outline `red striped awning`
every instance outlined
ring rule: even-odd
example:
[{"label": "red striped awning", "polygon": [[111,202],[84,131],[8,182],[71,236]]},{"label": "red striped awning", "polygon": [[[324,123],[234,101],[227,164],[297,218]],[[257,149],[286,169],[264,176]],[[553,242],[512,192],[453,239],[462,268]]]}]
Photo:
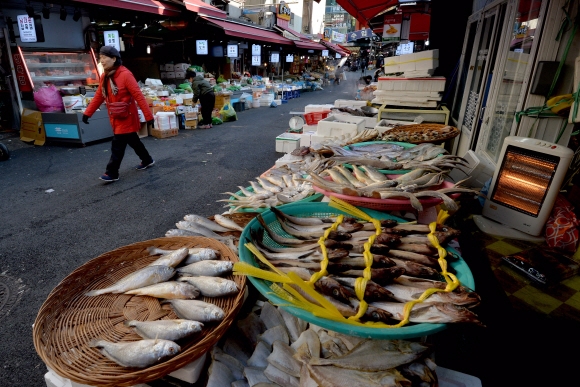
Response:
[{"label": "red striped awning", "polygon": [[326,49],[326,47],[316,42],[305,39],[302,39],[298,41],[291,41],[297,46],[295,47],[306,49],[318,50],[322,50]]},{"label": "red striped awning", "polygon": [[200,0],[183,0],[185,6],[186,6],[187,10],[195,12],[201,15],[205,15],[219,18],[226,19],[227,13]]},{"label": "red striped awning", "polygon": [[175,6],[156,0],[74,0],[77,2],[99,5],[100,6],[106,6],[130,10],[145,12],[167,16],[181,16],[181,10]]},{"label": "red striped awning", "polygon": [[350,51],[346,50],[340,46],[324,40],[320,40],[320,43],[325,46],[334,51],[338,53],[342,56],[350,55]]},{"label": "red striped awning", "polygon": [[251,40],[263,41],[280,44],[291,45],[292,41],[279,35],[272,31],[232,22],[204,17],[202,17],[207,21],[214,25],[223,29],[225,34],[229,36],[233,36]]},{"label": "red striped awning", "polygon": [[337,0],[336,3],[342,7],[345,11],[351,15],[363,25],[370,28],[370,20],[383,11],[393,6],[398,6],[398,0]]}]

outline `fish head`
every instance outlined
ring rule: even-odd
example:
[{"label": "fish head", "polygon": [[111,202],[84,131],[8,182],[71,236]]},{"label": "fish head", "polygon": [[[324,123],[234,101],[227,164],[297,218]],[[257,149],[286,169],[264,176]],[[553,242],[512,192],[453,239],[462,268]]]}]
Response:
[{"label": "fish head", "polygon": [[225,314],[223,310],[219,309],[215,309],[210,312],[210,316],[214,319],[217,320],[222,320],[225,316]]},{"label": "fish head", "polygon": [[392,267],[396,265],[396,263],[391,259],[385,256],[376,254],[377,255],[373,255],[374,267],[385,268]]},{"label": "fish head", "polygon": [[336,281],[322,278],[314,284],[322,293],[335,298],[343,302],[348,303],[350,298],[354,296],[351,291],[342,286]]},{"label": "fish head", "polygon": [[382,322],[388,322],[391,320],[392,314],[385,310],[369,306],[366,311],[364,315],[364,319],[369,321]]},{"label": "fish head", "polygon": [[232,281],[233,282],[228,282],[225,287],[225,289],[229,292],[237,292],[239,290],[237,285],[236,283]]}]

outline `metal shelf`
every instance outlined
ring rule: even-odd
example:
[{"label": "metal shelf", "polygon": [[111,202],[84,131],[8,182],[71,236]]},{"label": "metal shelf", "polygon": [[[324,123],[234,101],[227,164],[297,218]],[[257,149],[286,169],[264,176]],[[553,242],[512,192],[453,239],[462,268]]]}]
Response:
[{"label": "metal shelf", "polygon": [[90,77],[90,75],[86,74],[82,74],[84,75],[79,75],[57,76],[39,76],[31,77],[33,81],[57,81],[78,80],[84,80]]},{"label": "metal shelf", "polygon": [[86,63],[80,62],[76,62],[72,63],[27,63],[27,67],[30,68],[57,68],[76,67],[83,67],[87,65]]}]

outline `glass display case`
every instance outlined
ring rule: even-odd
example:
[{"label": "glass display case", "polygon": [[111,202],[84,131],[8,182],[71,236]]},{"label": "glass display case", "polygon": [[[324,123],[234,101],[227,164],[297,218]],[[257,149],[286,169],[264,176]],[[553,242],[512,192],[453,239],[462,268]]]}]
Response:
[{"label": "glass display case", "polygon": [[70,86],[82,86],[97,87],[99,83],[99,74],[97,71],[97,61],[92,51],[74,52],[45,52],[21,51],[33,89],[37,89],[44,86],[53,85],[57,87]]}]

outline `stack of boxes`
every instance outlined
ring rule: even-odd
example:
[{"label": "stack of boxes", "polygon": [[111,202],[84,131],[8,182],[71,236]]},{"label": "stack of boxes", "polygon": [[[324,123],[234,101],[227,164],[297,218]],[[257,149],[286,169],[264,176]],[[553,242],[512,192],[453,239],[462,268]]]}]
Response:
[{"label": "stack of boxes", "polygon": [[372,93],[376,96],[371,102],[374,104],[385,104],[395,106],[434,108],[437,106],[442,97],[441,93],[445,90],[445,77],[408,78],[398,77],[380,77],[378,80],[378,89]]},{"label": "stack of boxes", "polygon": [[384,70],[385,74],[403,73],[404,77],[416,78],[421,77],[429,77],[433,75],[434,71],[439,66],[439,53],[438,48],[434,50],[422,51],[410,54],[390,57],[385,58],[384,63]]}]

